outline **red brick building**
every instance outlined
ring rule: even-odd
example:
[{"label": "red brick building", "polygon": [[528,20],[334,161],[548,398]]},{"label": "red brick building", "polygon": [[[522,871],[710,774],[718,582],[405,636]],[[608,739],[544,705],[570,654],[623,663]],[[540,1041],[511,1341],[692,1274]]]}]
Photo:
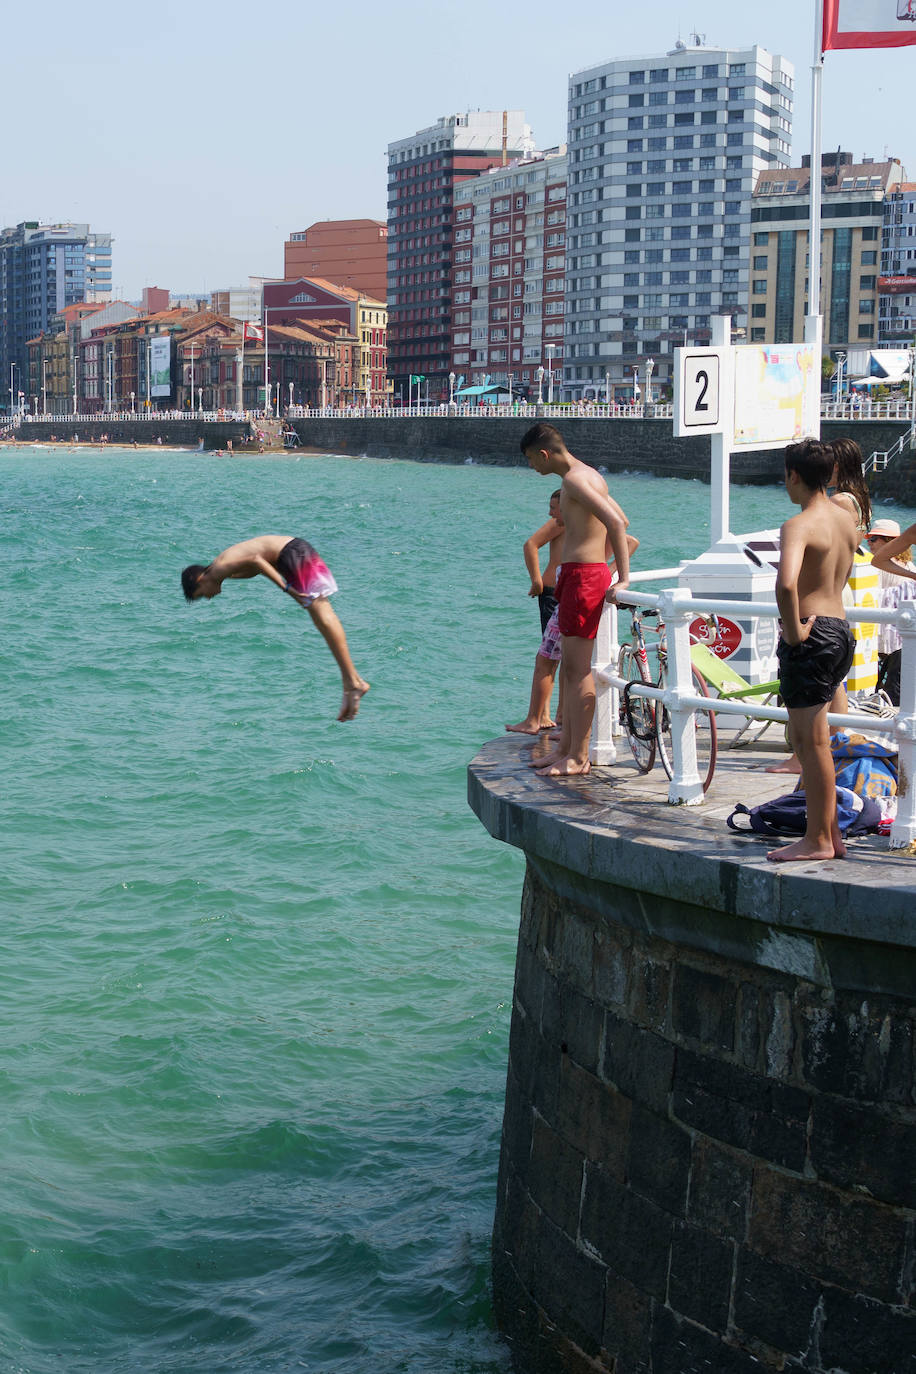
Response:
[{"label": "red brick building", "polygon": [[384,222],[372,219],[320,221],[301,231],[292,233],[284,248],[284,279],[319,278],[344,286],[384,303],[387,298],[387,227]]}]

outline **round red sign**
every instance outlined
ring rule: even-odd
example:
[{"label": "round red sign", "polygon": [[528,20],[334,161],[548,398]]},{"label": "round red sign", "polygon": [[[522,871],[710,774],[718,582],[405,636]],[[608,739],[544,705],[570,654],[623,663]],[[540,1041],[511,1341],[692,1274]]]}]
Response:
[{"label": "round red sign", "polygon": [[698,617],[691,622],[689,629],[691,640],[705,644],[720,659],[727,659],[737,650],[742,640],[742,631],[737,624],[722,616],[718,616],[718,630],[704,617]]}]

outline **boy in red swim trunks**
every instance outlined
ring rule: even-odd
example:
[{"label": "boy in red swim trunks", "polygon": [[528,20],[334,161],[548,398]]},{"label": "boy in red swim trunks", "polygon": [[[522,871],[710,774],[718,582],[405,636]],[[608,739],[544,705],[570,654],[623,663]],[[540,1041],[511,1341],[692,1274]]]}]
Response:
[{"label": "boy in red swim trunks", "polygon": [[191,564],[182,571],[181,581],[186,600],[210,599],[219,594],[223,580],[250,578],[261,573],[305,608],[325,640],[340,669],[343,685],[343,700],[338,720],[350,720],[356,716],[362,697],[371,687],[358,673],[351,659],[343,627],[327,598],[338,589],[333,575],[313,547],[304,540],[284,535],[264,535],[252,538],[227,548],[208,566]]},{"label": "boy in red swim trunks", "polygon": [[[629,550],[626,532],[627,520],[619,505],[609,496],[606,483],[599,473],[569,453],[556,427],[542,422],[527,430],[520,447],[531,467],[540,474],[562,477],[560,506],[565,532],[557,594],[559,627],[562,637],[561,673],[564,687],[564,718],[562,735],[556,751],[532,764],[546,776],[578,776],[589,772],[589,743],[595,704],[595,688],[591,668],[592,650],[605,600],[610,600],[629,583]],[[606,555],[609,541],[619,577],[613,589]]]}]

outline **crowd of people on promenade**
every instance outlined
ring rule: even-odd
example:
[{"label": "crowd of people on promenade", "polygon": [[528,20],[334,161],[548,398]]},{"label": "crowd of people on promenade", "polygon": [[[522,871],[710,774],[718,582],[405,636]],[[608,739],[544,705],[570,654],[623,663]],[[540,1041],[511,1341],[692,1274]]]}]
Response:
[{"label": "crowd of people on promenade", "polygon": [[[837,821],[835,769],[827,716],[849,712],[845,683],[853,662],[856,639],[845,612],[854,602],[848,583],[860,544],[866,543],[880,579],[880,605],[895,606],[902,597],[916,597],[916,576],[911,547],[916,541],[916,524],[901,532],[895,520],[873,520],[860,447],[846,436],[827,444],[810,438],[788,446],[785,452],[785,488],[799,512],[782,525],[776,589],[781,628],[777,650],[781,699],[787,710],[792,759],[775,770],[799,773],[806,798],[807,828],[804,837],[767,854],[773,862],[843,858],[847,851]],[[593,645],[605,602],[613,602],[629,583],[629,561],[640,542],[628,532],[628,519],[598,472],[573,457],[556,427],[541,421],[526,431],[520,446],[532,470],[562,481],[549,499],[548,518],[522,545],[530,596],[538,600],[543,638],[536,655],[527,715],[505,728],[515,734],[550,737],[555,745],[545,754],[533,750],[531,765],[541,777],[585,776],[590,770],[589,749],[596,694],[591,662]],[[899,706],[901,645],[894,625],[884,625],[878,645],[880,686],[892,703]],[[550,711],[558,666],[560,689],[555,720]],[[541,550],[547,550],[547,565],[541,568]]]}]

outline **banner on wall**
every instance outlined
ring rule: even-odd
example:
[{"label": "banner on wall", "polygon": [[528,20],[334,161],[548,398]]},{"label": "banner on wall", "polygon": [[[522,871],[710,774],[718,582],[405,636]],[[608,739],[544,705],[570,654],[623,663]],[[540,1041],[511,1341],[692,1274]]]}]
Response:
[{"label": "banner on wall", "polygon": [[171,392],[171,379],[170,352],[171,336],[167,334],[154,336],[149,342],[150,354],[150,393],[152,397],[160,397],[169,396]]},{"label": "banner on wall", "polygon": [[916,44],[916,0],[824,0],[823,50],[859,48],[878,48]]}]

